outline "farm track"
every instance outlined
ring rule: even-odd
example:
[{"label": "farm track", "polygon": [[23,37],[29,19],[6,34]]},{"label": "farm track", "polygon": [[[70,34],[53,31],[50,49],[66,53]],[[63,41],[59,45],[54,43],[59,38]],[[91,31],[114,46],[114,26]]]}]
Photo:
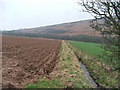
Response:
[{"label": "farm track", "polygon": [[2,69],[3,69],[2,75],[3,81],[3,87],[8,87],[10,86],[20,88],[20,87],[24,87],[30,83],[32,83],[37,82],[40,76],[42,76],[49,75],[53,70],[57,63],[59,59],[59,52],[61,44],[61,41],[48,39],[38,39],[32,38],[14,37],[4,36],[2,37],[3,43],[2,41],[3,48],[2,46],[3,55],[2,59],[3,59],[2,63],[3,65]]}]

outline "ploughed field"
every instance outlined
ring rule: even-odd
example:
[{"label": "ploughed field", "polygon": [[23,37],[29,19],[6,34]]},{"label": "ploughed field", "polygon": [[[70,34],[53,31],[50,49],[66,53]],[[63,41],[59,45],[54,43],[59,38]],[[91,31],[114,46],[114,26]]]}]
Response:
[{"label": "ploughed field", "polygon": [[2,70],[3,87],[15,87],[19,88],[20,87],[24,87],[30,83],[32,83],[37,82],[40,76],[42,76],[49,75],[53,70],[57,63],[59,59],[59,52],[61,44],[61,41],[57,40],[47,39],[27,38],[21,37],[17,37],[3,36],[2,39],[2,51],[3,53],[2,60],[3,58],[2,63],[3,72]]}]

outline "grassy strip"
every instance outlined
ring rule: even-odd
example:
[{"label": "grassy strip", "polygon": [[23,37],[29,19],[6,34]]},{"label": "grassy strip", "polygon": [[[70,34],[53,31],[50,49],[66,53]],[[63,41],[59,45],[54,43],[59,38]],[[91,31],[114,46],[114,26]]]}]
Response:
[{"label": "grassy strip", "polygon": [[103,52],[102,51],[98,46],[99,46],[99,45],[91,43],[90,43],[72,42],[73,41],[69,42],[72,45],[69,45],[78,57],[81,58],[81,62],[85,64],[88,69],[88,70],[92,76],[93,76],[95,80],[99,85],[104,87],[113,88],[118,87],[119,82],[118,79],[118,72],[113,70],[112,71],[112,67],[110,65],[106,64],[107,63],[103,61],[98,59],[97,57],[95,60],[94,55],[95,57]]},{"label": "grassy strip", "polygon": [[28,88],[59,88],[64,87],[60,80],[58,79],[49,79],[45,77],[41,77],[37,83],[35,84],[31,84],[25,87]]},{"label": "grassy strip", "polygon": [[72,52],[65,43],[63,40],[62,46],[60,52],[60,62],[59,60],[58,64],[55,69],[49,76],[41,77],[40,78],[38,82],[34,84],[29,84],[31,85],[26,86],[26,88],[65,88],[69,87],[76,88],[91,88],[93,87],[89,82],[84,76],[82,70],[80,68],[79,62],[77,60],[76,56],[74,56]]}]

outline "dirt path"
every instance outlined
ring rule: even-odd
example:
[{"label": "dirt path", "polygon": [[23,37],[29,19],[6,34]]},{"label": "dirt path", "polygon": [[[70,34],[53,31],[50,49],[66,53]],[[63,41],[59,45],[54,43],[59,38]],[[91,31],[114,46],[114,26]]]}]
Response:
[{"label": "dirt path", "polygon": [[66,44],[73,55],[76,56],[76,58],[79,62],[80,64],[80,68],[81,68],[83,72],[85,77],[89,80],[90,84],[94,85],[92,86],[96,88],[97,88],[97,85],[93,79],[90,75],[90,74],[87,69],[85,65],[81,63],[73,51],[71,49],[64,40],[65,45]]}]

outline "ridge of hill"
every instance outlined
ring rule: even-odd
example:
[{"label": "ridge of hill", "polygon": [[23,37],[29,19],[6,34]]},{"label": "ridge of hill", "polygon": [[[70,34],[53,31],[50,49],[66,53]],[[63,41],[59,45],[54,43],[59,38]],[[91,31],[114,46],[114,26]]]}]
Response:
[{"label": "ridge of hill", "polygon": [[98,32],[94,30],[90,27],[90,21],[92,20],[82,20],[84,21],[80,21],[72,22],[64,23],[60,24],[52,25],[41,27],[30,28],[22,29],[7,31],[2,32],[4,36],[5,35],[9,35],[22,36],[33,37],[48,38],[56,39],[69,40],[81,41],[94,42],[98,42],[99,35],[100,36],[101,36],[100,32]]}]

